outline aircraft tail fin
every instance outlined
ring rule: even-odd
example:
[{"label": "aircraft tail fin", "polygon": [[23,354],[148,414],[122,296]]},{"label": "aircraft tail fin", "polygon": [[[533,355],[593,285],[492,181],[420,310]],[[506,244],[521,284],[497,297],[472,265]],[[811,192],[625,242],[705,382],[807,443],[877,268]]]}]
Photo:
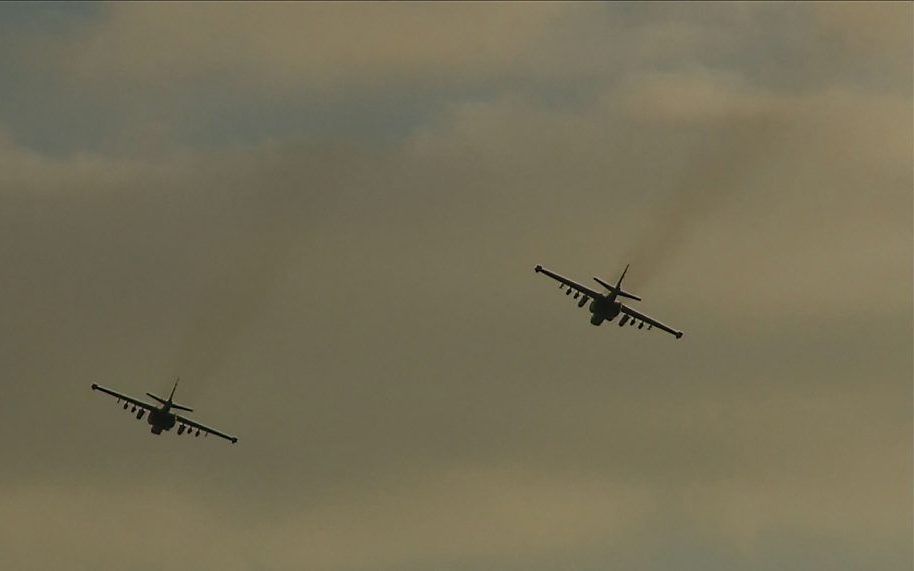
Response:
[{"label": "aircraft tail fin", "polygon": [[171,408],[185,411],[189,412],[193,412],[193,409],[189,407],[183,405],[177,404],[173,402],[173,397],[176,391],[180,378],[176,377],[174,386],[169,397],[168,402]]},{"label": "aircraft tail fin", "polygon": [[148,392],[146,394],[157,401],[161,404],[169,407],[186,411],[191,412],[193,409],[185,406],[176,404],[172,401],[180,378],[176,378],[175,383],[171,392],[167,400]]},{"label": "aircraft tail fin", "polygon": [[624,291],[621,286],[623,280],[628,270],[629,265],[626,265],[626,267],[622,274],[619,278],[615,286],[614,286],[595,276],[592,278],[616,296],[624,297],[632,300],[641,301],[640,297],[632,293]]}]

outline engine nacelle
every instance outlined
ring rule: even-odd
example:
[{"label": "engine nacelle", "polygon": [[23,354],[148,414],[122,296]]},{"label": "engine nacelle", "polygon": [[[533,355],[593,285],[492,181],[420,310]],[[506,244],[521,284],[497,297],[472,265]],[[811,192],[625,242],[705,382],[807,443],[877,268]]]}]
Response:
[{"label": "engine nacelle", "polygon": [[591,317],[590,321],[592,325],[597,326],[601,325],[604,319],[604,318],[601,314],[595,313],[591,315]]}]

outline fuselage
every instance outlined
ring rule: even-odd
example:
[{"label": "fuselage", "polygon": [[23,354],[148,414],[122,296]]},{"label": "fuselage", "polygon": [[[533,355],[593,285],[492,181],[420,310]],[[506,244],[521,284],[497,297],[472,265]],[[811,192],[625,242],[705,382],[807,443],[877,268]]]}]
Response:
[{"label": "fuselage", "polygon": [[613,299],[616,296],[605,296],[593,299],[589,307],[591,314],[591,323],[598,327],[604,320],[611,321],[621,312],[621,304]]},{"label": "fuselage", "polygon": [[174,427],[176,423],[176,419],[175,415],[169,412],[170,406],[163,406],[163,407],[149,412],[147,419],[147,423],[152,427],[151,432],[155,434],[161,434],[162,430],[167,431]]}]

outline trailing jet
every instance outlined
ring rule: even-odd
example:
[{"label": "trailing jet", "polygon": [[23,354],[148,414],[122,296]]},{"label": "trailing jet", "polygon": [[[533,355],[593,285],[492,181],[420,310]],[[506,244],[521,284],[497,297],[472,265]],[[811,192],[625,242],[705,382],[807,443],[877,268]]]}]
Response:
[{"label": "trailing jet", "polygon": [[603,321],[612,321],[618,314],[623,313],[618,326],[628,325],[633,326],[638,322],[638,328],[643,329],[646,323],[649,329],[656,327],[674,335],[677,339],[682,337],[683,333],[629,307],[616,299],[621,297],[641,301],[640,297],[625,291],[621,287],[622,281],[628,269],[628,264],[614,286],[596,277],[592,278],[609,292],[603,293],[598,292],[538,265],[534,268],[536,273],[542,273],[559,282],[559,289],[565,289],[566,296],[574,293],[575,300],[579,298],[578,307],[582,307],[590,300],[591,323],[596,326],[601,325]]},{"label": "trailing jet", "polygon": [[178,423],[177,434],[193,434],[199,438],[201,431],[206,435],[213,434],[235,443],[239,439],[193,421],[181,415],[173,413],[171,409],[193,412],[191,408],[174,403],[173,398],[178,383],[177,379],[168,399],[163,399],[150,393],[145,393],[158,402],[161,406],[155,406],[122,394],[93,383],[91,386],[92,390],[97,390],[117,398],[119,404],[122,400],[125,411],[129,406],[132,413],[136,413],[136,419],[142,419],[145,413],[148,412],[147,421],[151,428],[152,433],[158,435],[165,431],[169,431]]}]

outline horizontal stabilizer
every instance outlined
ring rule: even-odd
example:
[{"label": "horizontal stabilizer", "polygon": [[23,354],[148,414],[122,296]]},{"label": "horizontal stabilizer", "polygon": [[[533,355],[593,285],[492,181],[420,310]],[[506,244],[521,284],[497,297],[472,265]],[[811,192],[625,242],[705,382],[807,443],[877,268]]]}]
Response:
[{"label": "horizontal stabilizer", "polygon": [[638,301],[641,301],[641,298],[635,295],[625,291],[620,288],[618,289],[614,286],[610,284],[595,276],[592,278],[611,292],[616,292],[619,297],[624,297]]},{"label": "horizontal stabilizer", "polygon": [[177,409],[189,412],[193,412],[193,409],[182,405],[177,404],[173,404],[172,403],[171,408]]},{"label": "horizontal stabilizer", "polygon": [[167,401],[151,393],[146,392],[146,395],[152,398],[157,401],[163,405],[167,404]]}]

